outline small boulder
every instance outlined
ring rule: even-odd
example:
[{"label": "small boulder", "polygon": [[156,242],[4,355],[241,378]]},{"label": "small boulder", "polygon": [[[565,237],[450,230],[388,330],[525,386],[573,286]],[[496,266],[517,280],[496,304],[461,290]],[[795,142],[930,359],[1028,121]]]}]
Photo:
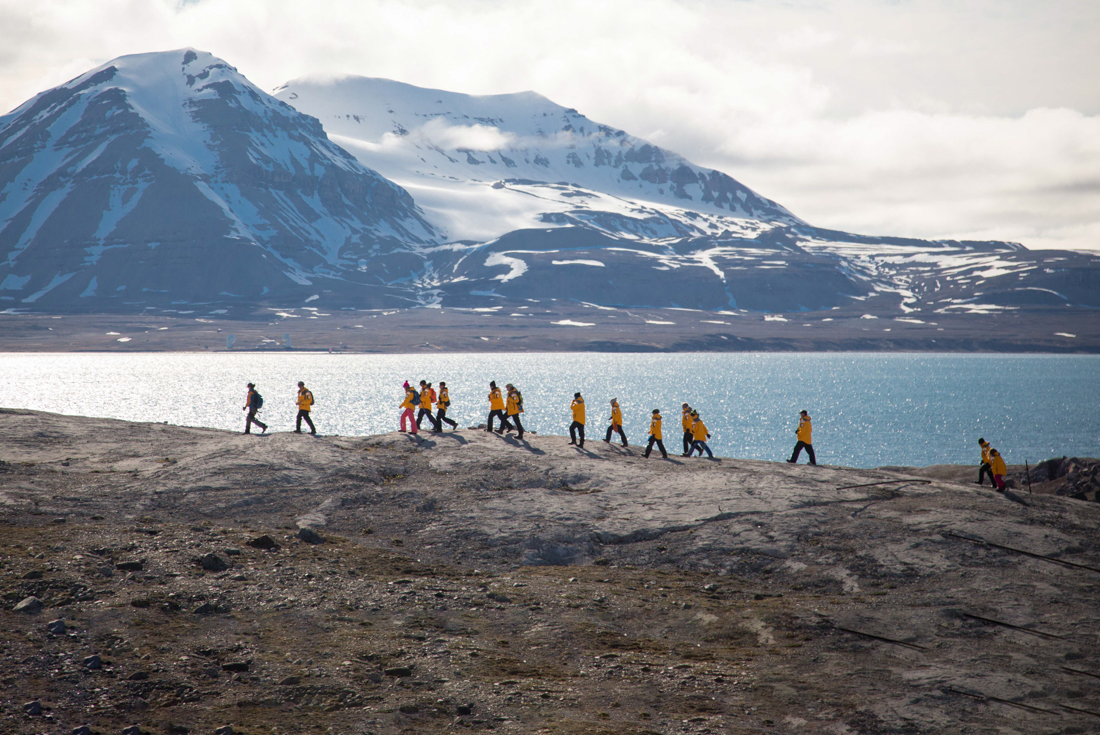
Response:
[{"label": "small boulder", "polygon": [[23,705],[23,710],[26,715],[31,716],[40,716],[43,711],[42,704],[36,700],[27,703]]},{"label": "small boulder", "polygon": [[271,551],[279,550],[280,548],[279,544],[270,536],[265,534],[249,541],[248,544],[251,547],[262,550]]},{"label": "small boulder", "polygon": [[143,735],[140,726],[137,725],[133,725],[126,728],[122,731],[122,735]]},{"label": "small boulder", "polygon": [[390,668],[384,669],[383,673],[388,676],[395,677],[408,677],[412,675],[412,667],[392,667]]},{"label": "small boulder", "polygon": [[83,665],[90,670],[98,670],[102,668],[102,658],[98,655],[94,654],[84,658]]},{"label": "small boulder", "polygon": [[471,714],[474,706],[471,702],[470,704],[460,705],[456,705],[456,713],[461,716],[467,716]]},{"label": "small boulder", "polygon": [[40,599],[35,596],[30,596],[25,598],[12,609],[16,612],[27,613],[29,614],[36,613],[42,609],[44,605]]},{"label": "small boulder", "polygon": [[27,580],[35,580],[43,578],[43,572],[40,570],[32,570],[25,573],[22,577],[22,579]]},{"label": "small boulder", "polygon": [[215,553],[210,553],[200,558],[199,563],[205,571],[218,572],[229,570],[229,564]]},{"label": "small boulder", "polygon": [[47,632],[54,635],[62,635],[66,633],[67,627],[62,619],[58,619],[48,623],[46,627]]},{"label": "small boulder", "polygon": [[137,671],[130,675],[127,679],[129,681],[144,681],[149,679],[149,673],[145,671]]},{"label": "small boulder", "polygon": [[143,562],[139,561],[125,561],[116,564],[115,568],[121,571],[139,571],[143,570]]},{"label": "small boulder", "polygon": [[229,672],[237,672],[239,673],[248,672],[250,668],[250,662],[245,661],[241,662],[229,662],[222,665],[222,670]]},{"label": "small boulder", "polygon": [[299,685],[301,681],[299,676],[288,676],[281,680],[279,683],[280,686],[295,686]]},{"label": "small boulder", "polygon": [[310,528],[306,527],[300,527],[298,534],[298,538],[306,543],[313,544],[321,544],[325,542],[324,538],[320,536],[317,532]]},{"label": "small boulder", "polygon": [[215,735],[234,735],[234,731],[231,725],[227,725],[222,727],[215,730]]},{"label": "small boulder", "polygon": [[89,725],[82,725],[72,730],[72,735],[95,735]]}]

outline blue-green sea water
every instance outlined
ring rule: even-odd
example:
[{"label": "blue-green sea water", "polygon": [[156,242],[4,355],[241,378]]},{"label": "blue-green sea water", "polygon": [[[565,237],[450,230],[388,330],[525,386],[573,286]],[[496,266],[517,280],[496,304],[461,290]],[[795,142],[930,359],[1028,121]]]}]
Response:
[{"label": "blue-green sea water", "polygon": [[453,403],[450,414],[464,428],[486,420],[488,382],[513,383],[524,393],[524,426],[541,434],[566,434],[571,420],[569,405],[575,390],[583,393],[588,406],[588,440],[604,437],[611,398],[619,398],[630,443],[645,442],[652,408],[663,409],[666,444],[672,452],[680,447],[679,406],[686,401],[699,410],[712,435],[710,446],[720,456],[781,461],[791,453],[799,409],[812,415],[818,463],[860,467],[976,463],[979,435],[992,442],[1012,465],[1059,456],[1100,456],[1100,356],[873,354],[833,353],[793,354],[584,354],[338,355],[307,353],[0,354],[0,406],[82,415],[237,430],[243,429],[246,382],[255,382],[266,400],[260,417],[276,432],[294,428],[296,381],[304,380],[318,398],[313,417],[321,434],[366,435],[396,430],[404,380],[447,381]]}]

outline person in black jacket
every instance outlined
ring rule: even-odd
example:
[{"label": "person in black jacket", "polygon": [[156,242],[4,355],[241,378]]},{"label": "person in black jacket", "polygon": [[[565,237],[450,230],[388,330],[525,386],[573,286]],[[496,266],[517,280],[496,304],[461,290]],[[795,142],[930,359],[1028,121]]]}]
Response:
[{"label": "person in black jacket", "polygon": [[243,434],[250,434],[250,428],[253,423],[261,428],[261,433],[265,433],[268,426],[256,418],[257,411],[262,407],[262,398],[256,390],[254,383],[247,383],[248,392],[246,400],[246,404],[242,410],[247,410],[246,426]]}]

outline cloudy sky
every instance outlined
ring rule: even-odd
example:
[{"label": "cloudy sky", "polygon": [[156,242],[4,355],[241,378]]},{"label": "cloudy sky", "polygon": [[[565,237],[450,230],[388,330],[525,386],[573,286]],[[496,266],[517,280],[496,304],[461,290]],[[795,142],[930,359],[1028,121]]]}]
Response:
[{"label": "cloudy sky", "polygon": [[491,0],[428,2],[406,0],[0,0],[0,109],[10,110],[32,95],[119,55],[192,46],[219,55],[268,91],[294,77],[357,74],[476,94],[529,90],[680,153],[700,165],[719,168],[818,226],[871,234],[1013,240],[1034,248],[1100,249],[1100,2],[1094,0]]}]

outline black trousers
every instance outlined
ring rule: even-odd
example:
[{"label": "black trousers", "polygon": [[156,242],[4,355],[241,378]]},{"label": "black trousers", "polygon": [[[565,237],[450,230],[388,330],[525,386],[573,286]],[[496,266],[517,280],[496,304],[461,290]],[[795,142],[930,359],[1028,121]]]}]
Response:
[{"label": "black trousers", "polygon": [[692,432],[689,430],[685,430],[683,437],[683,444],[684,448],[683,452],[685,456],[688,455],[691,450],[693,442],[694,441]]},{"label": "black trousers", "polygon": [[799,440],[795,446],[791,459],[791,462],[796,462],[803,448],[806,450],[808,455],[810,464],[816,465],[816,460],[814,450],[811,444]]},{"label": "black trousers", "polygon": [[622,446],[628,446],[627,438],[621,426],[613,424],[608,427],[606,435],[605,441],[610,442],[613,432],[617,432],[620,436],[622,441]]},{"label": "black trousers", "polygon": [[982,486],[984,477],[988,475],[991,486],[995,486],[990,463],[984,463],[980,465],[979,474],[979,479],[978,484]]},{"label": "black trousers", "polygon": [[262,430],[266,431],[267,425],[263,423],[256,418],[257,409],[251,408],[247,414],[246,423],[246,427],[244,431],[245,434],[251,433],[250,430],[251,425],[254,424],[261,428]]},{"label": "black trousers", "polygon": [[316,431],[310,415],[310,411],[301,409],[298,412],[296,419],[296,433],[301,433],[301,426],[303,418],[310,428],[310,434],[316,434]]},{"label": "black trousers", "polygon": [[[571,439],[571,443],[576,443],[578,446],[583,447],[585,439],[585,425],[582,423],[577,421],[573,421],[570,426],[569,430]],[[579,441],[578,443],[577,436],[579,431]]]},{"label": "black trousers", "polygon": [[492,409],[488,415],[486,430],[489,431],[493,431],[493,421],[494,417],[498,418],[499,431],[502,432],[508,428],[512,428],[510,423],[508,422],[502,409]]},{"label": "black trousers", "polygon": [[655,436],[651,435],[649,437],[647,446],[643,455],[648,458],[650,456],[654,443],[658,447],[661,453],[662,457],[667,459],[668,455],[661,439],[657,439]]},{"label": "black trousers", "polygon": [[440,423],[433,417],[430,409],[420,408],[417,415],[416,425],[418,429],[421,428],[421,422],[426,416],[432,424],[435,431],[440,431]]},{"label": "black trousers", "polygon": [[439,407],[435,418],[437,429],[442,430],[442,424],[445,423],[449,424],[453,428],[457,428],[457,422],[447,418],[446,414],[447,408]]},{"label": "black trousers", "polygon": [[507,416],[507,421],[511,421],[518,433],[518,437],[522,439],[524,433],[524,429],[521,423],[519,414],[512,414]]}]

